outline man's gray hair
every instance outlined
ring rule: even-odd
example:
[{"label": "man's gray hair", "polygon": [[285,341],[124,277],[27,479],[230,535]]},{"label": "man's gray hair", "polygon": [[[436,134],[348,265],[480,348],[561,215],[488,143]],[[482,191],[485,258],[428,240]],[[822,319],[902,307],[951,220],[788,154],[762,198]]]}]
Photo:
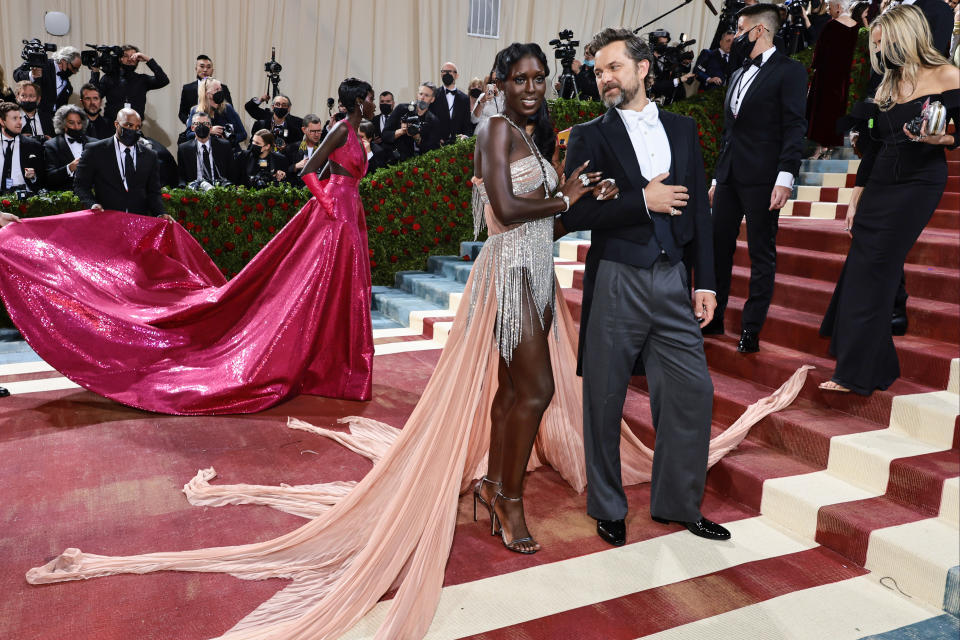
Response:
[{"label": "man's gray hair", "polygon": [[65,130],[65,121],[68,115],[72,114],[76,114],[80,116],[85,127],[88,120],[87,114],[81,107],[71,104],[66,104],[57,109],[53,117],[53,127],[55,134],[63,134]]},{"label": "man's gray hair", "polygon": [[53,55],[53,59],[55,63],[64,62],[71,63],[73,60],[81,55],[80,51],[76,48],[72,46],[64,46]]}]

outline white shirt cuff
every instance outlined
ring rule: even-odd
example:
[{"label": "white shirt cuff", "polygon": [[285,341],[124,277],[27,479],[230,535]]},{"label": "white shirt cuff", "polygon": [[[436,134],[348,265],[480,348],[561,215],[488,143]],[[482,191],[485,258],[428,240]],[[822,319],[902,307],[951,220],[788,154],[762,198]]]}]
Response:
[{"label": "white shirt cuff", "polygon": [[695,293],[704,292],[706,292],[716,296],[716,292],[712,290],[704,289],[695,289]]},{"label": "white shirt cuff", "polygon": [[783,171],[779,171],[776,181],[776,186],[782,186],[792,190],[794,182],[793,174],[789,172]]},{"label": "white shirt cuff", "polygon": [[711,187],[715,187],[717,183],[717,180],[712,178]]},{"label": "white shirt cuff", "polygon": [[69,164],[66,168],[66,170],[69,176],[72,177],[73,177],[75,172],[69,168]]}]

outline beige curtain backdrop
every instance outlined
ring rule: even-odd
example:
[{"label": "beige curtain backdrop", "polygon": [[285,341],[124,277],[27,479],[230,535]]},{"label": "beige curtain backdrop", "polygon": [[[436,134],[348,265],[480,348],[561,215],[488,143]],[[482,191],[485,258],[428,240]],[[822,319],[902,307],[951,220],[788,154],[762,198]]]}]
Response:
[{"label": "beige curtain backdrop", "polygon": [[[204,52],[214,60],[215,76],[228,85],[246,127],[253,124],[241,107],[248,98],[265,93],[264,62],[269,59],[271,46],[277,47],[277,59],[283,66],[280,90],[291,97],[295,116],[313,112],[326,117],[326,99],[335,96],[338,83],[348,75],[370,80],[376,91],[391,90],[400,102],[410,100],[421,80],[439,81],[439,68],[448,59],[459,65],[458,87],[464,90],[472,76],[482,76],[490,69],[496,51],[514,41],[536,41],[551,57],[551,75],[557,71],[548,43],[562,28],[570,28],[582,44],[605,25],[635,28],[680,3],[676,0],[501,0],[499,39],[467,36],[469,0],[1,0],[0,7],[0,63],[10,84],[13,69],[20,64],[21,39],[34,37],[60,45],[133,43],[158,62],[171,79],[171,85],[148,94],[144,132],[172,148],[183,127],[176,117],[181,86],[194,79],[195,56]],[[709,41],[718,22],[702,0],[693,1],[643,31],[662,25],[676,39],[681,31],[697,39],[696,52]],[[42,27],[45,12],[62,10],[70,19],[70,32],[64,37],[49,36]],[[72,79],[76,94],[90,74],[85,68]]]}]

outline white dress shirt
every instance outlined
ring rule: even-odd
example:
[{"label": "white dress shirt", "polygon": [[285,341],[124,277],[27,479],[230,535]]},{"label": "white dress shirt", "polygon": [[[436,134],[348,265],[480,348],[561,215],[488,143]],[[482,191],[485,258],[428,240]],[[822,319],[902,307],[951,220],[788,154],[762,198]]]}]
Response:
[{"label": "white dress shirt", "polygon": [[[65,140],[72,154],[74,159],[80,158],[83,149],[83,145],[80,141],[75,142],[71,142],[69,137],[65,134]],[[74,171],[70,169],[68,164],[67,169],[68,175],[72,177],[74,175]]]},{"label": "white dress shirt", "polygon": [[[57,73],[55,77],[56,85],[56,92],[58,96],[61,93],[67,83],[67,80],[63,78]],[[32,69],[29,73],[29,78],[31,82],[38,83],[38,78],[34,77]]]},{"label": "white dress shirt", "polygon": [[453,92],[456,90],[455,84],[454,86],[449,88],[443,87],[444,91],[448,91],[445,96],[448,107],[448,111],[452,119],[453,113],[455,96]]},{"label": "white dress shirt", "polygon": [[209,138],[204,142],[197,140],[197,178],[202,180],[204,175],[203,156],[203,149],[206,148],[208,152],[211,166],[208,168],[211,173],[210,178],[212,181],[216,176],[216,170],[213,158],[213,149]]},{"label": "white dress shirt", "polygon": [[116,156],[121,177],[125,188],[129,191],[129,186],[127,182],[127,177],[125,173],[125,150],[130,149],[135,168],[136,167],[137,159],[137,145],[129,146],[129,147],[120,142],[118,138],[114,136]]},{"label": "white dress shirt", "polygon": [[[10,177],[7,185],[0,185],[1,188],[8,189],[17,186],[21,186],[25,185],[25,180],[20,163],[20,136],[16,136],[12,141],[12,152]],[[11,139],[4,134],[0,134],[0,175],[2,175],[5,153]]]},{"label": "white dress shirt", "polygon": [[[670,145],[666,132],[659,118],[659,111],[656,103],[650,102],[640,111],[616,109],[622,119],[629,135],[643,177],[649,181],[664,173],[669,173],[672,160]],[[699,289],[695,291],[706,291],[716,294],[712,290]],[[649,208],[646,215],[650,216]]]},{"label": "white dress shirt", "polygon": [[[742,72],[736,84],[728,90],[733,93],[730,102],[731,109],[735,117],[737,116],[741,105],[749,90],[749,88],[759,72],[760,68],[754,65],[750,65],[746,70]],[[784,171],[780,171],[775,181],[775,185],[784,187],[792,190],[794,182],[794,177],[792,173]],[[761,54],[761,67],[769,61],[776,51],[775,45]],[[716,180],[713,180],[712,184],[716,185]]]},{"label": "white dress shirt", "polygon": [[41,119],[38,111],[35,112],[31,119],[22,109],[20,110],[22,126],[25,127],[30,120],[32,120],[31,125],[32,136],[40,136],[46,134],[42,129]]}]

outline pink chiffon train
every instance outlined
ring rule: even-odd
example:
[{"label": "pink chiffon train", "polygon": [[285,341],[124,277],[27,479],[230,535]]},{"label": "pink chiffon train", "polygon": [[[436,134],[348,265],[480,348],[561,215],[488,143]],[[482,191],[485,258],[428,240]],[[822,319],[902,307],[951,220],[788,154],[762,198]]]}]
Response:
[{"label": "pink chiffon train", "polygon": [[[375,637],[381,640],[420,638],[427,632],[439,601],[445,566],[452,544],[459,497],[485,469],[490,427],[490,405],[497,386],[498,349],[493,337],[497,303],[494,286],[479,292],[471,318],[469,304],[460,305],[447,343],[423,395],[402,429],[358,417],[347,418],[351,433],[319,428],[291,419],[290,426],[332,437],[376,463],[359,483],[335,483],[294,487],[243,485],[220,487],[208,484],[217,472],[204,469],[183,489],[192,503],[216,505],[247,503],[264,504],[312,519],[308,523],[277,539],[247,545],[122,557],[97,555],[70,548],[50,563],[27,571],[27,582],[39,584],[119,574],[168,570],[228,573],[243,579],[288,578],[293,582],[220,636],[224,640],[259,639],[312,640],[336,638],[348,630],[390,590],[397,589]],[[557,305],[557,333],[550,343],[556,394],[542,421],[529,469],[548,463],[578,492],[585,486],[580,379],[575,375],[577,334],[569,312],[563,303]],[[791,403],[804,383],[807,367],[802,367],[773,395],[754,403],[738,421],[710,443],[710,465],[739,444],[757,420]],[[653,453],[622,423],[622,472],[625,485],[648,481]],[[492,252],[480,252],[461,299],[471,300],[471,290],[494,265]],[[490,234],[504,230],[486,209]]]}]

